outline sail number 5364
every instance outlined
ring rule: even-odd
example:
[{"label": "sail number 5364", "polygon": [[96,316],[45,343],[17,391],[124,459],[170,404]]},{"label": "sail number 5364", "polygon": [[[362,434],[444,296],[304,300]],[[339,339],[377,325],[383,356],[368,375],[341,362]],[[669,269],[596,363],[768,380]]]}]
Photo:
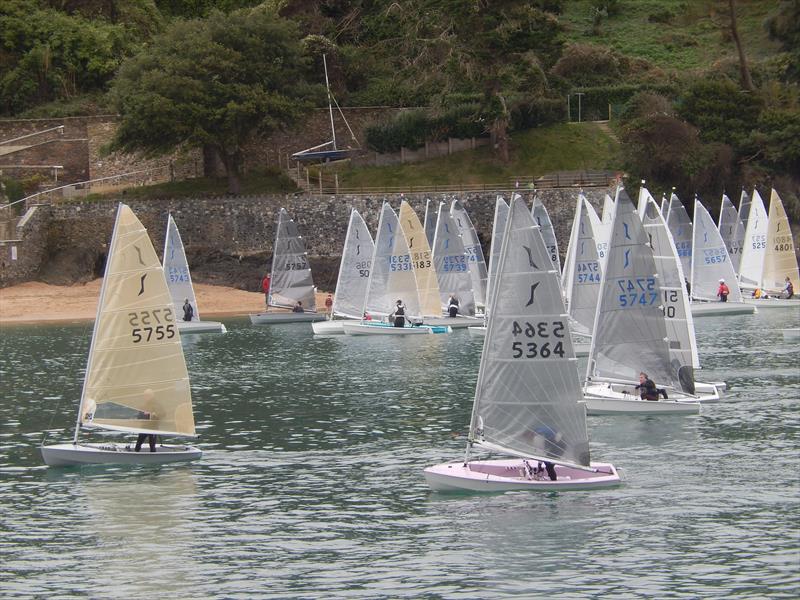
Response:
[{"label": "sail number 5364", "polygon": [[514,321],[512,327],[512,334],[516,337],[522,335],[527,338],[541,338],[540,341],[514,341],[511,346],[513,358],[545,358],[556,357],[563,358],[564,354],[563,342],[559,340],[565,337],[565,325],[563,321],[543,321],[531,323]]},{"label": "sail number 5364", "polygon": [[151,311],[140,311],[128,313],[129,321],[133,343],[137,344],[142,342],[159,341],[166,339],[172,339],[175,335],[174,315],[172,309],[154,309]]}]

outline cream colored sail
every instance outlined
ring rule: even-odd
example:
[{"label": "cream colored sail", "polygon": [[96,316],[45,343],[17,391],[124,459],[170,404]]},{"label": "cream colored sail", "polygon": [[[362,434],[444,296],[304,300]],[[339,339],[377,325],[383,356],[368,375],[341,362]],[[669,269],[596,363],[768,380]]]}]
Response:
[{"label": "cream colored sail", "polygon": [[128,206],[120,203],[99,302],[77,425],[114,430],[168,434],[195,435],[195,430],[189,380],[178,331],[175,312],[163,270],[146,230]]},{"label": "cream colored sail", "polygon": [[431,251],[424,228],[415,212],[405,200],[401,204],[399,214],[400,225],[407,242],[412,265],[416,281],[421,313],[424,316],[438,317],[442,316],[442,311],[439,287]]},{"label": "cream colored sail", "polygon": [[778,193],[773,189],[771,193],[766,242],[766,250],[762,278],[762,288],[771,293],[777,293],[783,290],[785,285],[785,278],[789,277],[794,287],[798,285],[800,278],[793,239],[787,214]]}]

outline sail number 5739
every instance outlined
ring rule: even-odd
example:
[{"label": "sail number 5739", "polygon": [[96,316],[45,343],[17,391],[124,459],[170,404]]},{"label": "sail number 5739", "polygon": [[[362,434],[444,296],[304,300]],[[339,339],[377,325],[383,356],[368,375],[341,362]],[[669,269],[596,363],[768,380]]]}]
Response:
[{"label": "sail number 5739", "polygon": [[511,343],[512,358],[563,358],[565,353],[563,343],[560,339],[565,337],[565,325],[563,321],[542,321],[533,323],[513,321],[512,334],[516,337],[521,335],[527,338],[540,340],[538,341],[515,341]]},{"label": "sail number 5739", "polygon": [[165,339],[171,339],[175,337],[175,332],[174,315],[172,309],[154,309],[151,311],[140,311],[128,313],[129,321],[131,328],[131,334],[134,344],[153,341],[161,341]]}]

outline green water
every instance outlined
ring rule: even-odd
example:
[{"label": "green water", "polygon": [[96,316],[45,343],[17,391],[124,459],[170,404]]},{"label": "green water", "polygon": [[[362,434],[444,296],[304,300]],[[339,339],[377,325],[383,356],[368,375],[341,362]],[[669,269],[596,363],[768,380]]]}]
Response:
[{"label": "green water", "polygon": [[696,320],[704,380],[725,380],[732,386],[722,403],[705,406],[697,417],[589,417],[592,460],[614,462],[626,477],[624,486],[608,491],[482,495],[445,495],[429,492],[421,472],[425,466],[462,457],[482,342],[463,333],[406,338],[313,338],[309,323],[256,328],[241,320],[225,321],[230,333],[185,339],[203,460],[186,466],[45,469],[37,451],[46,430],[49,442],[71,440],[90,332],[87,326],[7,327],[0,329],[0,591],[3,597],[353,598],[800,597],[800,372],[797,343],[784,342],[778,328],[800,326],[800,313],[775,311],[750,316]]}]

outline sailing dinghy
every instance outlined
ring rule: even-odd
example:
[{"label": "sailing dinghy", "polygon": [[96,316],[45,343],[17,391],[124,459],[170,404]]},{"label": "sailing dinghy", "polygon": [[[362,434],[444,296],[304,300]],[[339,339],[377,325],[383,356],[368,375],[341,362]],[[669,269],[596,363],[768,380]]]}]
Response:
[{"label": "sailing dinghy", "polygon": [[750,298],[745,300],[748,304],[752,304],[760,308],[800,308],[800,299],[795,291],[795,297],[789,299],[781,296],[785,285],[785,278],[788,277],[796,290],[800,284],[800,277],[793,239],[787,214],[778,193],[773,188],[771,195],[764,255],[760,281],[761,290],[769,295],[769,298]]},{"label": "sailing dinghy", "polygon": [[[226,333],[226,328],[222,323],[213,321],[201,321],[199,311],[183,243],[177,226],[171,214],[168,214],[168,220],[163,257],[163,263],[165,275],[173,303],[174,311],[178,318],[178,328],[182,334],[209,333]],[[183,319],[184,312],[183,307],[187,300],[192,307],[194,315],[189,322]]]},{"label": "sailing dinghy", "polygon": [[[422,318],[416,278],[408,245],[396,213],[385,201],[380,215],[365,297],[363,318],[359,321],[344,320],[341,324],[346,335],[423,335],[435,333],[447,333],[452,331],[449,327],[421,326]],[[388,319],[398,299],[405,305],[405,327],[395,327]],[[439,300],[437,291],[435,301],[438,307]]]},{"label": "sailing dinghy", "polygon": [[[551,262],[539,229],[521,198],[512,202],[497,271],[496,285],[492,288],[488,326],[481,359],[468,438],[467,453],[463,461],[434,465],[423,470],[426,481],[436,491],[502,492],[512,490],[578,490],[610,487],[620,484],[620,478],[612,463],[591,463],[584,409],[579,402],[581,391],[569,331],[568,316],[564,310],[558,273]],[[470,453],[473,446],[515,458],[488,460],[470,460]],[[548,469],[554,473],[555,479],[547,474]]]},{"label": "sailing dinghy", "polygon": [[312,327],[315,334],[335,335],[344,333],[342,319],[360,319],[363,315],[363,307],[374,248],[374,243],[366,223],[357,210],[351,209],[350,217],[343,250],[331,312],[331,320],[313,322]]},{"label": "sailing dinghy", "polygon": [[81,429],[162,435],[195,436],[195,428],[189,379],[182,349],[175,311],[163,270],[146,230],[128,206],[119,204],[99,300],[73,442],[40,447],[44,462],[50,466],[71,466],[89,464],[157,464],[198,459],[203,455],[197,447],[157,445],[155,452],[150,452],[147,444],[137,453],[131,444],[78,442]]},{"label": "sailing dinghy", "polygon": [[[608,258],[603,273],[584,390],[584,398],[588,414],[646,413],[697,414],[700,409],[694,386],[692,365],[672,364],[665,318],[661,303],[662,290],[653,252],[641,221],[625,191],[618,190],[614,210],[614,216]],[[647,373],[654,382],[668,391],[669,399],[650,401],[640,399],[635,388],[640,370]]]},{"label": "sailing dinghy", "polygon": [[488,275],[487,268],[481,244],[471,220],[466,210],[459,200],[453,199],[450,211],[462,237],[463,244],[469,258],[469,269],[473,283],[473,293],[477,307],[486,308],[486,292]]},{"label": "sailing dinghy", "polygon": [[268,306],[278,308],[293,309],[299,300],[302,304],[303,312],[273,311],[249,315],[252,324],[271,324],[318,321],[324,320],[326,315],[316,312],[315,288],[304,242],[296,224],[288,215],[285,209],[281,208],[279,212],[273,255],[271,274],[271,283],[268,300]]},{"label": "sailing dinghy", "polygon": [[[694,209],[693,250],[692,256],[691,281],[692,298],[691,309],[693,316],[725,315],[753,314],[756,308],[744,303],[739,285],[727,247],[718,228],[705,207],[696,199]],[[725,281],[730,291],[726,302],[722,302],[716,297],[721,280]]]},{"label": "sailing dinghy", "polygon": [[[723,193],[718,224],[718,228],[723,241],[727,249],[729,258],[733,266],[734,272],[738,275],[744,242],[745,228],[737,210],[728,196]],[[744,190],[741,194],[745,195]]]}]

